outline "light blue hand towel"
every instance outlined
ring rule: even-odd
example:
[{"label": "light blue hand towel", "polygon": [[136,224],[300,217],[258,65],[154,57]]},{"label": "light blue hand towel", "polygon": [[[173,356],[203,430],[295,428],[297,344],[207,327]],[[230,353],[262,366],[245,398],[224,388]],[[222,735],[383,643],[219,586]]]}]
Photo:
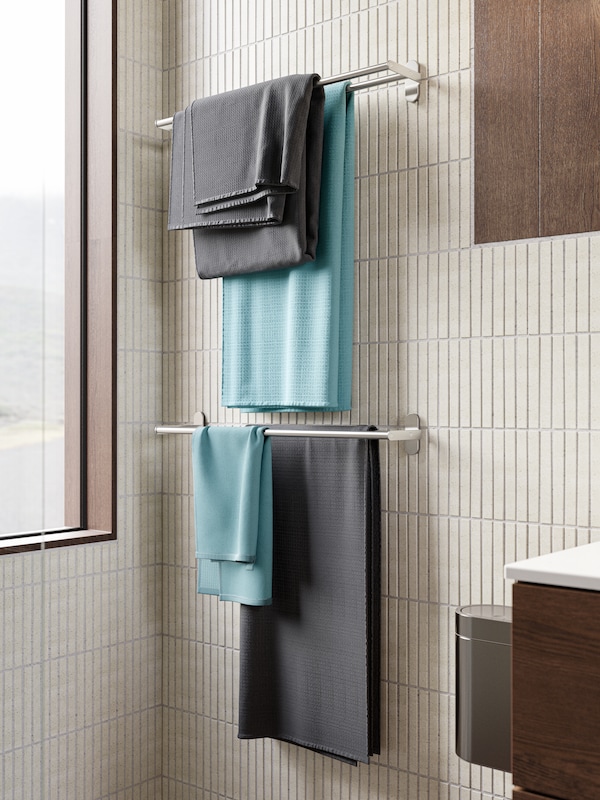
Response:
[{"label": "light blue hand towel", "polygon": [[197,429],[192,436],[192,457],[194,493],[196,554],[198,561],[198,593],[218,594],[222,600],[233,600],[251,605],[265,605],[271,603],[272,549],[272,476],[270,440],[264,437],[264,427],[255,426],[238,428],[208,426]]},{"label": "light blue hand towel", "polygon": [[354,122],[352,94],[346,92],[346,82],[325,87],[325,109],[318,248],[315,261],[301,267],[223,278],[223,316],[222,405],[251,411],[345,410],[351,408],[353,306],[354,288]]}]

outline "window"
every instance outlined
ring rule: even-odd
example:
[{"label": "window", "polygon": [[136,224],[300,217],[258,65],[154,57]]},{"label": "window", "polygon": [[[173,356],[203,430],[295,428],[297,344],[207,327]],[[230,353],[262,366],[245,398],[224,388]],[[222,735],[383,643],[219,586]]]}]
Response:
[{"label": "window", "polygon": [[115,436],[114,387],[115,297],[114,293],[115,233],[115,3],[96,0],[34,0],[26,4],[9,4],[0,13],[0,59],[5,77],[3,88],[11,122],[0,132],[0,451],[0,547],[4,550],[112,537],[115,528],[114,471]]}]

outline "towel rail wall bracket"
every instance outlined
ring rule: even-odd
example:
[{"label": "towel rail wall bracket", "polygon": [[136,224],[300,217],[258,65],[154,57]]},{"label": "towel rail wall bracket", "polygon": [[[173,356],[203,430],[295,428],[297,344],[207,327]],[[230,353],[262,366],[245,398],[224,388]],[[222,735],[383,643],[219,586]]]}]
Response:
[{"label": "towel rail wall bracket", "polygon": [[[403,82],[405,101],[413,103],[417,102],[419,98],[420,82],[425,78],[417,61],[409,60],[403,65],[389,59],[387,62],[381,64],[352,71],[328,78],[323,79],[319,82],[324,85],[347,80],[352,80],[367,75],[387,71],[393,74],[364,81],[360,81],[349,85],[346,91],[356,91],[392,82],[399,81]],[[155,120],[155,126],[166,131],[172,130],[173,117]]]},{"label": "towel rail wall bracket", "polygon": [[[323,438],[362,438],[404,442],[405,454],[414,455],[419,453],[421,433],[419,414],[410,414],[405,419],[405,424],[404,428],[388,430],[360,431],[333,431],[326,428],[319,430],[309,430],[290,428],[266,428],[265,436],[316,437]],[[166,425],[155,425],[155,433],[160,435],[171,434],[192,434],[198,427],[202,427],[206,424],[203,412],[199,412],[195,415],[193,424]]]}]

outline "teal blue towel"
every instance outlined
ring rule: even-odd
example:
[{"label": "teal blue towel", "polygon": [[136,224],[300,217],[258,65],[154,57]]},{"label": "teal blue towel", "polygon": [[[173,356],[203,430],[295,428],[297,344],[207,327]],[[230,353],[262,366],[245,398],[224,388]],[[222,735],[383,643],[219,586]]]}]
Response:
[{"label": "teal blue towel", "polygon": [[325,109],[318,248],[315,261],[299,267],[223,278],[223,312],[222,405],[251,411],[347,410],[351,407],[353,307],[354,289],[354,119],[352,94],[345,91],[348,83],[342,82],[325,87]]},{"label": "teal blue towel", "polygon": [[207,426],[196,429],[192,436],[192,460],[194,485],[195,536],[198,565],[198,593],[218,594],[222,600],[232,600],[251,605],[265,605],[271,603],[272,561],[272,473],[270,440],[264,437],[264,427],[254,426],[235,428]]}]

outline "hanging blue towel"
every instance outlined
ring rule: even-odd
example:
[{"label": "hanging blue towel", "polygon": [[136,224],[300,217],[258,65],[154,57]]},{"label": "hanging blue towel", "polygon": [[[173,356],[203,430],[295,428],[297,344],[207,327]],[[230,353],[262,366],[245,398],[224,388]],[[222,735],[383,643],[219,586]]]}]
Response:
[{"label": "hanging blue towel", "polygon": [[235,428],[209,426],[199,428],[192,434],[192,459],[194,486],[196,556],[198,560],[198,593],[216,594],[223,600],[231,600],[251,605],[268,605],[271,601],[272,565],[272,473],[270,440],[264,437],[264,427],[254,426]]},{"label": "hanging blue towel", "polygon": [[315,261],[299,267],[223,278],[223,318],[222,405],[249,411],[268,411],[345,410],[351,408],[353,306],[354,288],[354,122],[352,94],[346,91],[346,81],[325,87],[325,109],[318,248]]}]

